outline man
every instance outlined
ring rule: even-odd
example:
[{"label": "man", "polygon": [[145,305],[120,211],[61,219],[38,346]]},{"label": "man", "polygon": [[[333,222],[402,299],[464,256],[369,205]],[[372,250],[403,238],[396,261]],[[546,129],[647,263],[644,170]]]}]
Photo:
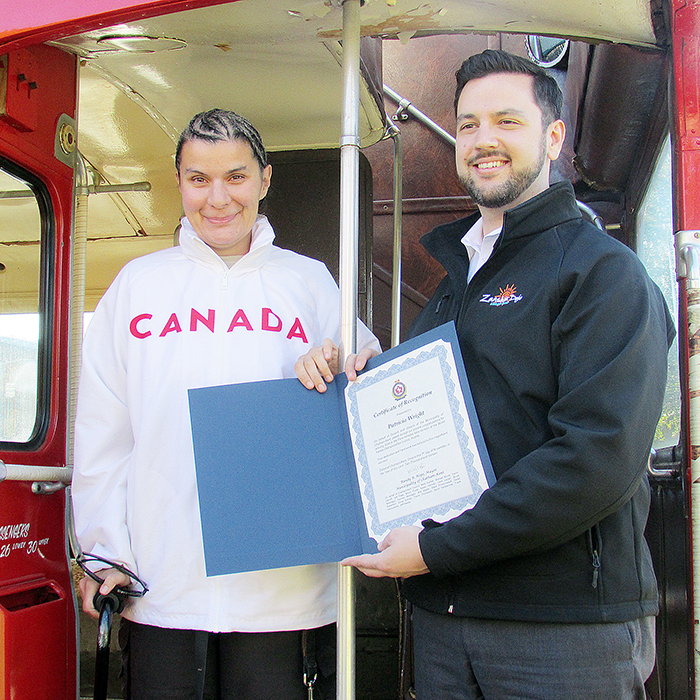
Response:
[{"label": "man", "polygon": [[550,165],[560,154],[566,130],[560,116],[562,97],[555,80],[527,60],[498,51],[486,51],[465,61],[457,74],[457,173],[479,208],[478,214],[436,228],[421,241],[448,273],[411,329],[412,336],[454,319],[475,404],[497,480],[472,509],[441,525],[427,520],[423,528],[403,527],[390,532],[377,553],[345,560],[368,575],[404,578],[403,591],[414,606],[416,692],[419,700],[466,699],[610,700],[644,698],[643,685],[654,665],[654,616],[658,608],[654,572],[643,534],[650,498],[645,468],[664,393],[668,346],[675,333],[662,297],[634,253],[581,218],[570,183],[549,184]]}]

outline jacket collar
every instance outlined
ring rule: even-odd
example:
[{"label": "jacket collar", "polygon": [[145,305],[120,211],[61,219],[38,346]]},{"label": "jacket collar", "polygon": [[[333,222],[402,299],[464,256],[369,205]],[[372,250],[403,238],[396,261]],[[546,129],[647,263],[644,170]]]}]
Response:
[{"label": "jacket collar", "polygon": [[[253,226],[250,250],[243,257],[232,269],[250,269],[260,267],[265,261],[269,255],[275,235],[271,225],[265,216],[259,214]],[[228,270],[226,264],[216,252],[203,241],[198,236],[187,217],[182,217],[179,238],[179,243],[185,256],[198,263],[224,270]]]},{"label": "jacket collar", "polygon": [[[503,228],[494,248],[494,253],[504,245],[513,240],[540,233],[570,220],[581,218],[572,187],[568,180],[552,184],[548,189],[514,208],[505,212]],[[439,226],[422,237],[420,241],[428,253],[441,263],[450,277],[457,280],[466,277],[469,261],[465,247],[461,242],[461,238],[478,219],[480,214],[477,212],[460,220]]]}]

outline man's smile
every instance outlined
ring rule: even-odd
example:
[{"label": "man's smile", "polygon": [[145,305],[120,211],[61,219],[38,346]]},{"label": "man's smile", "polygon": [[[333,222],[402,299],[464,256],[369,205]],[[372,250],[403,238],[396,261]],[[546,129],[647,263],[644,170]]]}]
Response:
[{"label": "man's smile", "polygon": [[483,152],[483,151],[469,158],[468,165],[480,172],[492,171],[510,164],[510,158],[498,152]]},{"label": "man's smile", "polygon": [[475,167],[480,170],[484,170],[493,169],[506,165],[508,161],[502,160],[496,161],[490,161],[478,163],[475,164]]}]

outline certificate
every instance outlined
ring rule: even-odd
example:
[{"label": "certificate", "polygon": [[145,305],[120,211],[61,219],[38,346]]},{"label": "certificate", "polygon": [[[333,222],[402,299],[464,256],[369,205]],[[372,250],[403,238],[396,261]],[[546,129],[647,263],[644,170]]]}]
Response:
[{"label": "certificate", "polygon": [[214,576],[254,570],[339,561],[347,556],[377,552],[377,544],[391,528],[428,519],[445,521],[472,507],[494,478],[467,383],[454,326],[451,322],[396,347],[372,359],[357,381],[349,384],[344,374],[338,375],[323,394],[307,390],[296,378],[190,389],[189,398],[198,495],[207,576]]},{"label": "certificate", "polygon": [[345,396],[352,444],[368,532],[378,543],[393,528],[405,525],[417,525],[427,518],[443,522],[474,506],[482,492],[489,486],[461,388],[452,346],[449,342],[439,339],[368,371],[346,387]]}]

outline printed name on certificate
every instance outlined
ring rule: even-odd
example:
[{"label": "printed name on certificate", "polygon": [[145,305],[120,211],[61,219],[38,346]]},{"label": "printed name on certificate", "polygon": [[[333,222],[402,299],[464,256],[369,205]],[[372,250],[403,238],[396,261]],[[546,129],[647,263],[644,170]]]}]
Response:
[{"label": "printed name on certificate", "polygon": [[346,388],[346,399],[351,437],[367,526],[370,536],[379,542],[391,529],[404,525],[418,525],[426,518],[444,522],[473,506],[488,485],[463,396],[450,343],[438,340],[363,374]]}]

